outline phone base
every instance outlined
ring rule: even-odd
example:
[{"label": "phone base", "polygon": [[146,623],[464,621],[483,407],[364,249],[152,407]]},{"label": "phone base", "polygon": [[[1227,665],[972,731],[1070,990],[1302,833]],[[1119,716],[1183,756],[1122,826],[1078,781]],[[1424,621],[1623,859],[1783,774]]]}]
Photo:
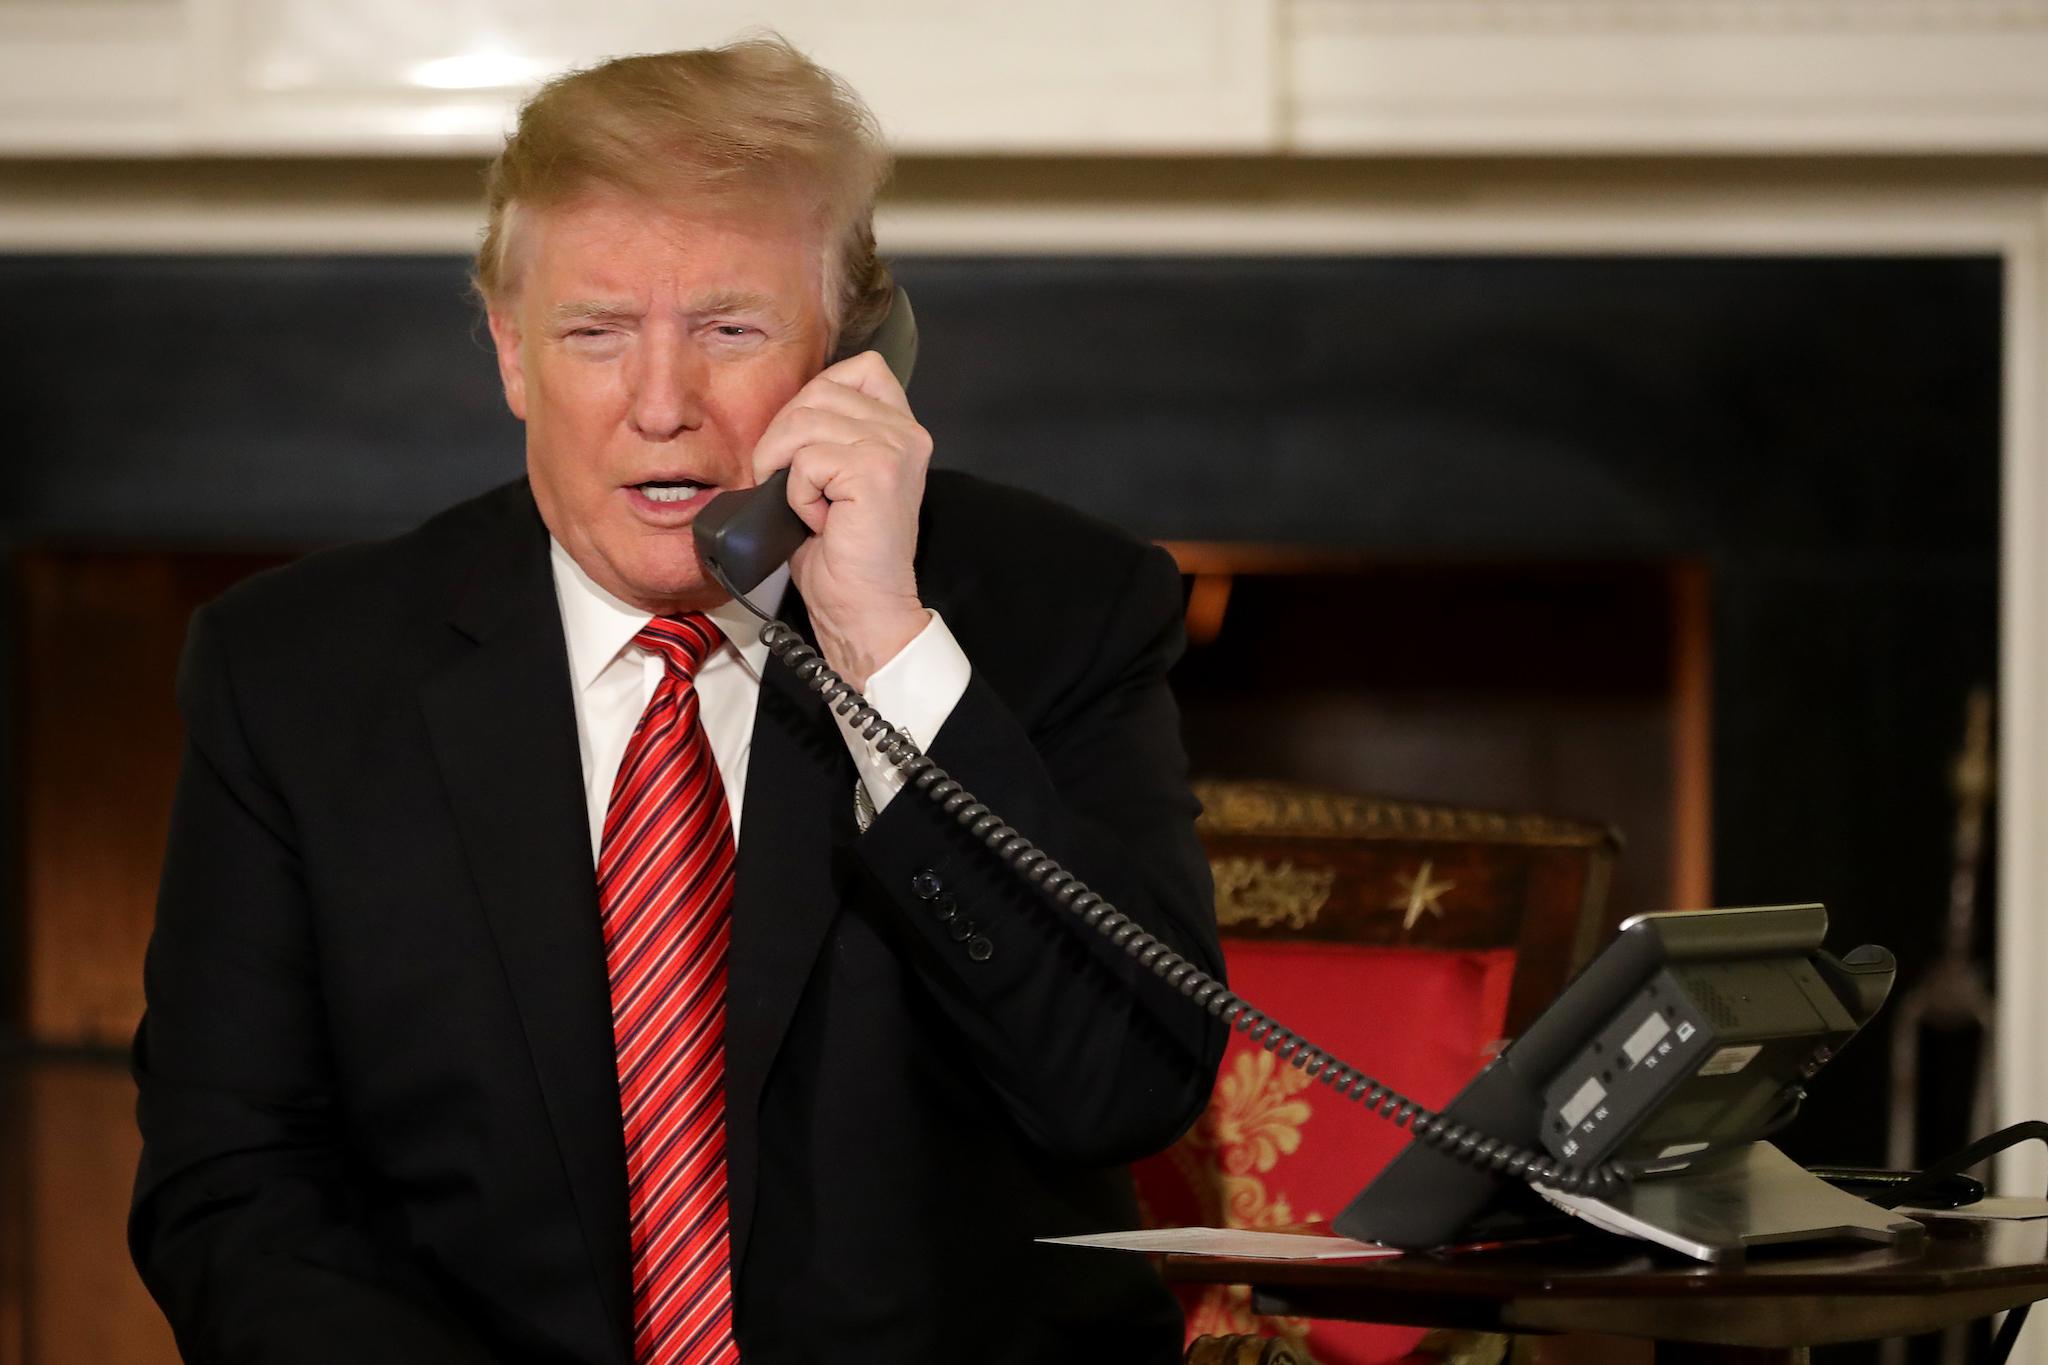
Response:
[{"label": "phone base", "polygon": [[1603,1201],[1535,1185],[1536,1192],[1559,1208],[1603,1230],[1656,1243],[1698,1260],[1719,1265],[1739,1264],[1750,1247],[1838,1239],[1886,1243],[1915,1240],[1925,1234],[1922,1224],[1842,1192],[1799,1166],[1770,1143],[1757,1141],[1734,1148],[1677,1171],[1638,1177],[1622,1195]]}]

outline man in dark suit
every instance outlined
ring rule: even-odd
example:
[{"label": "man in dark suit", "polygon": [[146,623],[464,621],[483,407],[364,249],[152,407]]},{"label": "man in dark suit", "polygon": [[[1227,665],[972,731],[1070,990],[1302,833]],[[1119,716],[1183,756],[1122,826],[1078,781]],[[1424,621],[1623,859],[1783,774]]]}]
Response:
[{"label": "man in dark suit", "polygon": [[711,497],[781,469],[813,538],[761,593],[971,790],[1169,946],[1214,971],[1219,959],[1166,672],[1180,645],[1178,581],[1167,558],[1051,503],[927,469],[930,442],[867,338],[890,291],[867,224],[885,161],[864,110],[836,81],[776,41],[620,61],[558,82],[533,100],[496,168],[479,274],[510,406],[528,425],[528,476],[387,543],[321,554],[249,583],[195,616],[179,688],[189,729],[135,1054],[145,1148],[130,1231],[135,1259],[194,1361],[996,1361],[1176,1358],[1178,1314],[1138,1259],[1046,1247],[1034,1239],[1135,1222],[1124,1161],[1170,1142],[1205,1100],[1223,1040],[1205,1017],[1028,887],[898,776],[748,634],[744,610],[704,578],[689,526]]}]

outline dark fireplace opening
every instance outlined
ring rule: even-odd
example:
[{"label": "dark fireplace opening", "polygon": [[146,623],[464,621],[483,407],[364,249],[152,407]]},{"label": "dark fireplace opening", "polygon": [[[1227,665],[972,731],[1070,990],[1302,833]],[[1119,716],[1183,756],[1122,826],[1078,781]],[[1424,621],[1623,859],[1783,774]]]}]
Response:
[{"label": "dark fireplace opening", "polygon": [[1693,564],[1342,560],[1333,556],[1176,544],[1178,560],[1191,573],[1190,650],[1174,677],[1194,772],[1227,779],[1287,778],[1376,796],[1596,820],[1617,829],[1625,843],[1608,899],[1610,922],[1640,911],[1705,905],[1710,898],[1706,852],[1710,832],[1707,602],[1704,572]]},{"label": "dark fireplace opening", "polygon": [[139,963],[147,942],[182,738],[173,689],[187,621],[194,608],[250,574],[291,558],[285,552],[46,549],[19,551],[13,562],[19,664],[17,782],[22,978],[18,1020],[27,1036],[42,1045],[87,1050],[125,1046],[140,1010]]}]

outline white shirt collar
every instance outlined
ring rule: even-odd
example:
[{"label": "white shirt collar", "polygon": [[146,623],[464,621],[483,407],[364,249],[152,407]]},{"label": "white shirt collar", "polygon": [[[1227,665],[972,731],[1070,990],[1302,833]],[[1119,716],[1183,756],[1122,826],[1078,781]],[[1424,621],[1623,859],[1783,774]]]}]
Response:
[{"label": "white shirt collar", "polygon": [[[550,556],[567,645],[572,682],[579,692],[587,690],[652,618],[648,612],[624,603],[598,585],[551,535]],[[728,644],[753,678],[759,681],[769,651],[759,638],[759,620],[740,603],[730,599],[706,612],[725,635]],[[780,602],[789,581],[789,568],[784,564],[746,596],[758,607],[772,613]]]}]

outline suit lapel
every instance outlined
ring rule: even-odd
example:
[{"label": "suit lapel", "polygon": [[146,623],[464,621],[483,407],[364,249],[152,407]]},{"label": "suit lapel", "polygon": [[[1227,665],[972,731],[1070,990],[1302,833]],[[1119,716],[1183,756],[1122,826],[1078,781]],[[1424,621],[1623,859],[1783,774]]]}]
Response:
[{"label": "suit lapel", "polygon": [[[728,1171],[734,1266],[742,1266],[751,1222],[758,1169],[759,1110],[765,1081],[839,906],[830,853],[838,818],[851,823],[853,768],[842,738],[821,700],[783,664],[767,660],[752,738],[739,849],[728,972],[727,1064]],[[786,597],[781,618],[808,636],[808,620],[793,589]]]},{"label": "suit lapel", "polygon": [[619,1356],[630,1337],[630,1259],[623,1157],[609,995],[564,639],[547,558],[545,531],[530,507],[498,558],[485,557],[450,621],[475,647],[422,684],[422,703],[461,839],[519,1011]]},{"label": "suit lapel", "polygon": [[[738,860],[728,975],[728,1171],[734,1267],[743,1265],[758,1175],[759,1111],[766,1080],[840,905],[831,852],[835,838],[852,836],[853,764],[840,731],[821,699],[788,668],[771,658],[766,662],[753,736]],[[927,603],[945,615],[971,590],[972,574],[936,572],[920,560],[919,579]],[[803,602],[792,586],[782,604],[779,617],[815,644]]]},{"label": "suit lapel", "polygon": [[[462,841],[518,1007],[618,1352],[630,1338],[630,1242],[609,997],[567,658],[542,527],[530,508],[497,554],[483,558],[450,619],[474,648],[422,684],[422,705]],[[837,834],[850,834],[853,768],[838,729],[821,701],[791,670],[768,660],[753,732],[737,869],[728,975],[727,1064],[728,1172],[734,1267],[743,1265],[758,1173],[759,1108],[769,1072],[839,907],[830,846]],[[808,617],[793,589],[785,600],[782,618],[808,636]]]}]

